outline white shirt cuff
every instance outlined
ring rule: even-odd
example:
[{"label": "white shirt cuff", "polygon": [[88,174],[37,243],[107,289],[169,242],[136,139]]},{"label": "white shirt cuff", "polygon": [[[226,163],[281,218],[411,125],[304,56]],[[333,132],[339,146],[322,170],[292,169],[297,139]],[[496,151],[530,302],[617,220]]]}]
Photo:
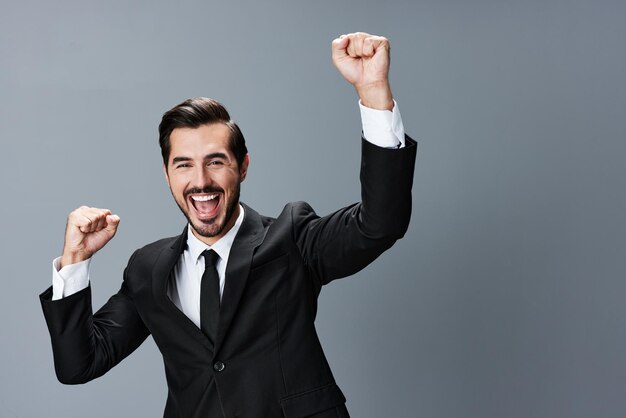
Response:
[{"label": "white shirt cuff", "polygon": [[58,300],[78,292],[88,287],[89,283],[89,269],[91,258],[77,263],[68,265],[59,270],[60,257],[53,260],[53,264],[52,291],[53,291],[52,300]]},{"label": "white shirt cuff", "polygon": [[405,133],[399,109],[397,104],[394,99],[394,106],[392,111],[374,109],[363,106],[359,99],[359,104],[363,129],[363,136],[369,142],[375,145],[386,148],[401,148],[405,146]]}]

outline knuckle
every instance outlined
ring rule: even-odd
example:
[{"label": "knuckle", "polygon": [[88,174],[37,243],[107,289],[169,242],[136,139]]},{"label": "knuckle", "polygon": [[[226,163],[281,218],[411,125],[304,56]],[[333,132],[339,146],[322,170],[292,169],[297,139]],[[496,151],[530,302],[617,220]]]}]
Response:
[{"label": "knuckle", "polygon": [[89,221],[79,220],[78,220],[73,224],[77,227],[81,229],[81,230],[89,227]]}]

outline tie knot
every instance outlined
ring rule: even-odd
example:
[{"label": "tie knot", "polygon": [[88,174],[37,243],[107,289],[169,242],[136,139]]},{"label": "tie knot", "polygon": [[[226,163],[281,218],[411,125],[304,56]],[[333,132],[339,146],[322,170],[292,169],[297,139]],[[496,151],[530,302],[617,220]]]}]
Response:
[{"label": "tie knot", "polygon": [[215,251],[211,249],[206,250],[201,253],[204,257],[205,261],[205,269],[211,266],[215,267],[216,263],[219,258],[219,256]]}]

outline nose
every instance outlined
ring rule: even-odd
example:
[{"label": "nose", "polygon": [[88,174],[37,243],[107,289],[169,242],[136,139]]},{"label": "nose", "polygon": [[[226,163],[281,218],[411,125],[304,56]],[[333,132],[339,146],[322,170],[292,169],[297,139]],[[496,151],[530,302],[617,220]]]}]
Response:
[{"label": "nose", "polygon": [[201,189],[205,187],[210,186],[213,182],[211,177],[210,172],[205,165],[197,165],[194,170],[193,182],[193,186]]}]

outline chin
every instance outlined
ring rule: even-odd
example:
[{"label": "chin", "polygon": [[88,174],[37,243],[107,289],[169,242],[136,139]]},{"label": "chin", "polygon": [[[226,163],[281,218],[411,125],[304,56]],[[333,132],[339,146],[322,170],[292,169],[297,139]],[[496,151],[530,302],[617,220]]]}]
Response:
[{"label": "chin", "polygon": [[207,238],[211,238],[217,236],[223,231],[224,227],[223,223],[219,223],[215,220],[208,223],[204,223],[203,221],[197,221],[196,223],[190,222],[194,230],[200,235]]}]

